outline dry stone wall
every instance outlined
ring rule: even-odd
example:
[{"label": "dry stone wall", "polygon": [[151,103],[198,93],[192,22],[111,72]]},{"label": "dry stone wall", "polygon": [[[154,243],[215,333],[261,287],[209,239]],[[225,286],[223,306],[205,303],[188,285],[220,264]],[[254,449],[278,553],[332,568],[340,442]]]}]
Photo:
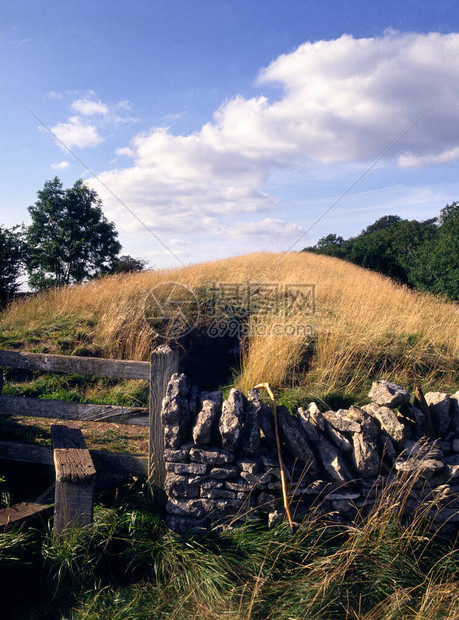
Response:
[{"label": "dry stone wall", "polygon": [[[410,393],[400,387],[385,381],[376,381],[370,392],[371,401],[367,406],[321,412],[316,404],[312,403],[292,414],[283,405],[277,408],[285,472],[288,482],[289,500],[297,518],[312,508],[338,521],[350,521],[372,507],[379,490],[392,481],[403,483],[411,474],[415,477],[406,506],[406,510],[433,494],[438,498],[433,523],[453,533],[459,520],[459,394],[427,393],[424,402],[410,403]],[[276,446],[273,413],[256,389],[249,390],[247,397],[235,388],[224,401],[220,391],[198,393],[197,387],[190,387],[184,374],[173,374],[161,407],[164,431],[166,478],[165,482],[167,525],[175,531],[182,532],[190,529],[250,520],[274,521],[282,510],[281,478]],[[427,437],[427,427],[435,437]]]}]

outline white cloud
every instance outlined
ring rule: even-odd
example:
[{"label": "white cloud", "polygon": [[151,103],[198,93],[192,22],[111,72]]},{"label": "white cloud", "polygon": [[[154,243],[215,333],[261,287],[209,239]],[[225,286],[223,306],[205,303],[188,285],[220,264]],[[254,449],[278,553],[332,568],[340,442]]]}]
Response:
[{"label": "white cloud", "polygon": [[51,164],[51,169],[58,170],[65,169],[71,166],[69,162],[64,160],[59,163],[53,164]]},{"label": "white cloud", "polygon": [[182,114],[178,113],[168,113],[162,117],[162,121],[167,122],[181,119],[182,118]]},{"label": "white cloud", "polygon": [[17,46],[21,46],[30,42],[30,38],[20,38],[21,28],[13,26],[6,30],[0,31],[0,45],[7,45],[15,47]]},{"label": "white cloud", "polygon": [[459,146],[454,148],[448,149],[442,152],[435,154],[414,155],[409,153],[402,155],[398,159],[399,164],[402,168],[427,166],[451,162],[459,159]]},{"label": "white cloud", "polygon": [[71,109],[85,117],[92,117],[93,122],[103,123],[124,124],[137,122],[138,119],[126,113],[132,109],[132,103],[127,100],[122,100],[112,104],[107,104],[95,98],[95,91],[89,91],[85,96],[72,102]]},{"label": "white cloud", "polygon": [[84,116],[102,115],[103,116],[109,114],[109,107],[100,100],[94,100],[87,98],[75,100],[71,105],[71,108]]},{"label": "white cloud", "polygon": [[[78,114],[69,117],[68,121],[55,124],[51,129],[60,140],[69,148],[76,146],[80,148],[94,147],[106,140],[100,133],[110,125],[115,126],[121,124],[136,122],[138,120],[124,113],[132,108],[131,102],[124,100],[109,105],[96,98],[96,92],[89,90],[71,103],[71,109]],[[61,94],[54,91],[49,91],[46,96],[53,99],[62,98]],[[77,93],[72,90],[73,97]]]},{"label": "white cloud", "polygon": [[133,106],[132,102],[128,100],[121,100],[117,102],[116,107],[121,110],[131,110]]},{"label": "white cloud", "polygon": [[48,98],[53,99],[61,99],[63,95],[53,90],[50,90],[46,95]]},{"label": "white cloud", "polygon": [[116,151],[115,152],[117,156],[125,156],[133,158],[135,156],[135,152],[129,147],[123,147],[116,149]]},{"label": "white cloud", "polygon": [[[402,34],[387,30],[382,37],[358,39],[345,35],[335,40],[304,43],[292,52],[282,55],[260,71],[257,82],[261,93],[252,99],[237,96],[225,102],[198,132],[175,136],[168,128],[158,127],[136,135],[127,146],[118,149],[116,154],[133,158],[131,166],[102,172],[99,177],[155,231],[174,231],[181,236],[203,230],[207,224],[215,235],[229,234],[241,238],[246,234],[256,238],[300,233],[281,220],[266,217],[228,227],[228,218],[241,220],[250,213],[269,214],[278,202],[263,190],[270,173],[273,169],[302,168],[307,176],[308,162],[328,165],[357,164],[374,161],[422,114],[435,103],[433,110],[407,134],[386,159],[386,165],[413,166],[430,165],[459,159],[459,34]],[[117,217],[117,225],[132,230],[139,226],[104,190],[97,187],[105,203]],[[270,97],[271,87],[281,88]]]},{"label": "white cloud", "polygon": [[94,124],[88,124],[79,117],[77,116],[72,116],[67,123],[58,123],[54,126],[51,129],[58,139],[62,141],[69,149],[75,146],[80,148],[95,147],[105,140],[103,137],[99,135],[97,128]]},{"label": "white cloud", "polygon": [[191,243],[190,240],[185,239],[171,238],[170,240],[169,238],[168,244],[172,246],[179,246],[188,245]]},{"label": "white cloud", "polygon": [[303,233],[302,227],[296,224],[286,222],[280,219],[267,218],[260,220],[246,222],[246,221],[237,222],[230,226],[225,226],[223,230],[225,234],[233,238],[240,239],[250,239],[254,240],[261,238],[265,238],[265,240],[274,240],[278,243],[288,240],[294,240]]}]

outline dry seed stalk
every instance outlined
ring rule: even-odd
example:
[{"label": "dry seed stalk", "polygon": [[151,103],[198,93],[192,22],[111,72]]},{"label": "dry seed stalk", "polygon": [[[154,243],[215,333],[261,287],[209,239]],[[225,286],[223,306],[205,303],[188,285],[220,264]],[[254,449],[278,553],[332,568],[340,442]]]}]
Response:
[{"label": "dry seed stalk", "polygon": [[281,446],[279,433],[277,411],[277,407],[275,397],[270,387],[269,383],[262,383],[255,386],[255,390],[262,387],[266,389],[273,403],[273,413],[275,433],[277,450],[280,469],[281,481],[284,505],[285,509],[291,532],[294,533],[294,528],[289,506],[286,483],[284,468],[281,450]]}]

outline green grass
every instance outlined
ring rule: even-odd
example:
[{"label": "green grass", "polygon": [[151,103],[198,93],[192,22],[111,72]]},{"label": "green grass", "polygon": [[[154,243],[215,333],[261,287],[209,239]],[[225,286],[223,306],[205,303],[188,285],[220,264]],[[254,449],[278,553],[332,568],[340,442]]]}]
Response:
[{"label": "green grass", "polygon": [[48,374],[33,372],[15,371],[11,369],[5,369],[5,383],[2,394],[6,396],[21,396],[46,399],[71,401],[85,403],[105,404],[136,407],[148,407],[149,386],[148,382],[139,380],[121,380],[102,377],[89,377],[77,374],[66,375]]},{"label": "green grass", "polygon": [[[74,424],[82,430],[85,441],[89,449],[99,450],[118,453],[129,453],[134,455],[145,456],[148,449],[148,428],[144,427],[102,423],[80,422]],[[51,431],[51,425],[56,423],[60,424],[63,420],[54,420],[46,418],[26,417],[12,417],[4,420],[0,426],[0,440],[45,446],[52,446]],[[0,476],[0,504],[2,500],[2,485]]]},{"label": "green grass", "polygon": [[[66,375],[48,374],[44,375],[38,372],[14,371],[8,368],[5,373],[5,382],[2,395],[13,397],[25,397],[86,403],[105,404],[132,407],[148,407],[149,391],[149,382],[138,380],[120,380],[101,377],[88,377],[78,374]],[[88,448],[115,452],[142,455],[146,453],[144,446],[147,435],[147,428],[114,424],[96,424],[80,422]],[[50,427],[55,421],[45,418],[23,418],[12,417],[2,420],[0,426],[0,440],[23,443],[32,443],[47,446],[52,445]]]},{"label": "green grass", "polygon": [[369,402],[367,394],[371,386],[371,382],[366,392],[359,392],[345,393],[340,391],[312,390],[304,387],[292,388],[288,388],[279,392],[279,403],[288,407],[291,411],[295,411],[299,406],[306,407],[309,403],[314,402],[323,410],[337,410],[341,408],[348,408],[352,405],[361,405]]},{"label": "green grass", "polygon": [[2,348],[11,349],[23,349],[38,353],[52,353],[85,354],[82,350],[86,347],[86,355],[101,353],[93,346],[94,328],[95,324],[93,320],[75,316],[60,316],[51,321],[44,321],[40,324],[28,325],[3,325],[0,336]]},{"label": "green grass", "polygon": [[[5,617],[89,619],[144,618],[268,620],[333,619],[454,619],[458,617],[459,557],[454,541],[428,531],[426,520],[419,514],[407,521],[396,512],[382,508],[384,499],[400,500],[400,490],[388,487],[370,515],[351,526],[328,525],[312,510],[293,535],[285,522],[271,529],[252,523],[226,530],[215,530],[205,534],[173,535],[165,529],[160,518],[150,510],[141,493],[125,496],[122,504],[96,506],[93,527],[72,529],[65,538],[55,538],[47,527],[26,532],[21,529],[0,534],[0,585],[3,606],[11,615]],[[2,586],[16,584],[8,590]]]}]

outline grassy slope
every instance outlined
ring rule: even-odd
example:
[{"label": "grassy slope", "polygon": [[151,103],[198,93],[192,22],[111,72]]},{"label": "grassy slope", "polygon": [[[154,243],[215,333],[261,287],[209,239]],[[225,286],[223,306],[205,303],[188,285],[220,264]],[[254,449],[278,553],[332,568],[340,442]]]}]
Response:
[{"label": "grassy slope", "polygon": [[[458,556],[452,544],[427,533],[421,515],[406,525],[392,508],[401,505],[409,489],[389,488],[367,521],[339,530],[326,527],[311,513],[293,538],[283,523],[273,530],[242,528],[202,538],[175,538],[163,531],[155,516],[135,509],[96,509],[96,527],[74,533],[66,543],[36,532],[0,534],[0,591],[5,610],[11,601],[13,617],[102,618],[219,618],[254,619],[351,618],[371,620],[405,618],[429,620],[458,618]],[[157,282],[172,280],[186,283],[202,295],[203,285],[209,280],[308,283],[317,284],[317,313],[310,318],[317,335],[312,349],[302,338],[269,336],[250,339],[238,383],[245,388],[267,379],[290,401],[314,397],[331,398],[333,392],[361,399],[371,379],[386,377],[408,386],[418,379],[425,388],[457,390],[458,326],[457,307],[428,295],[420,295],[400,287],[383,277],[332,258],[301,253],[289,255],[276,264],[279,255],[257,254],[175,270],[109,278],[78,287],[48,293],[14,305],[0,317],[0,347],[29,350],[146,359],[153,343],[142,314],[143,299]],[[33,391],[42,396],[93,400],[104,397],[126,403],[142,400],[142,386],[89,381],[82,386],[78,377],[63,380],[40,377],[8,390]],[[29,597],[14,593],[19,582],[23,588],[29,570]],[[303,321],[304,317],[290,317],[290,322]]]},{"label": "grassy slope", "polygon": [[[56,352],[145,360],[155,343],[143,315],[144,300],[153,287],[162,282],[173,281],[187,284],[203,300],[207,281],[244,282],[314,283],[316,287],[316,313],[312,316],[290,316],[287,322],[295,324],[307,322],[313,326],[315,337],[312,344],[302,336],[259,335],[249,338],[241,373],[234,381],[246,390],[261,381],[268,381],[293,401],[299,398],[331,398],[334,392],[362,398],[372,378],[388,378],[409,387],[417,380],[425,387],[446,390],[456,389],[459,345],[459,318],[457,305],[445,302],[433,296],[410,291],[387,278],[337,259],[302,252],[283,256],[265,253],[254,254],[172,270],[155,271],[132,275],[114,276],[80,286],[50,292],[13,304],[0,318],[0,346],[4,348],[20,348],[31,351]],[[251,316],[252,325],[280,322],[277,316],[261,317]]]}]

